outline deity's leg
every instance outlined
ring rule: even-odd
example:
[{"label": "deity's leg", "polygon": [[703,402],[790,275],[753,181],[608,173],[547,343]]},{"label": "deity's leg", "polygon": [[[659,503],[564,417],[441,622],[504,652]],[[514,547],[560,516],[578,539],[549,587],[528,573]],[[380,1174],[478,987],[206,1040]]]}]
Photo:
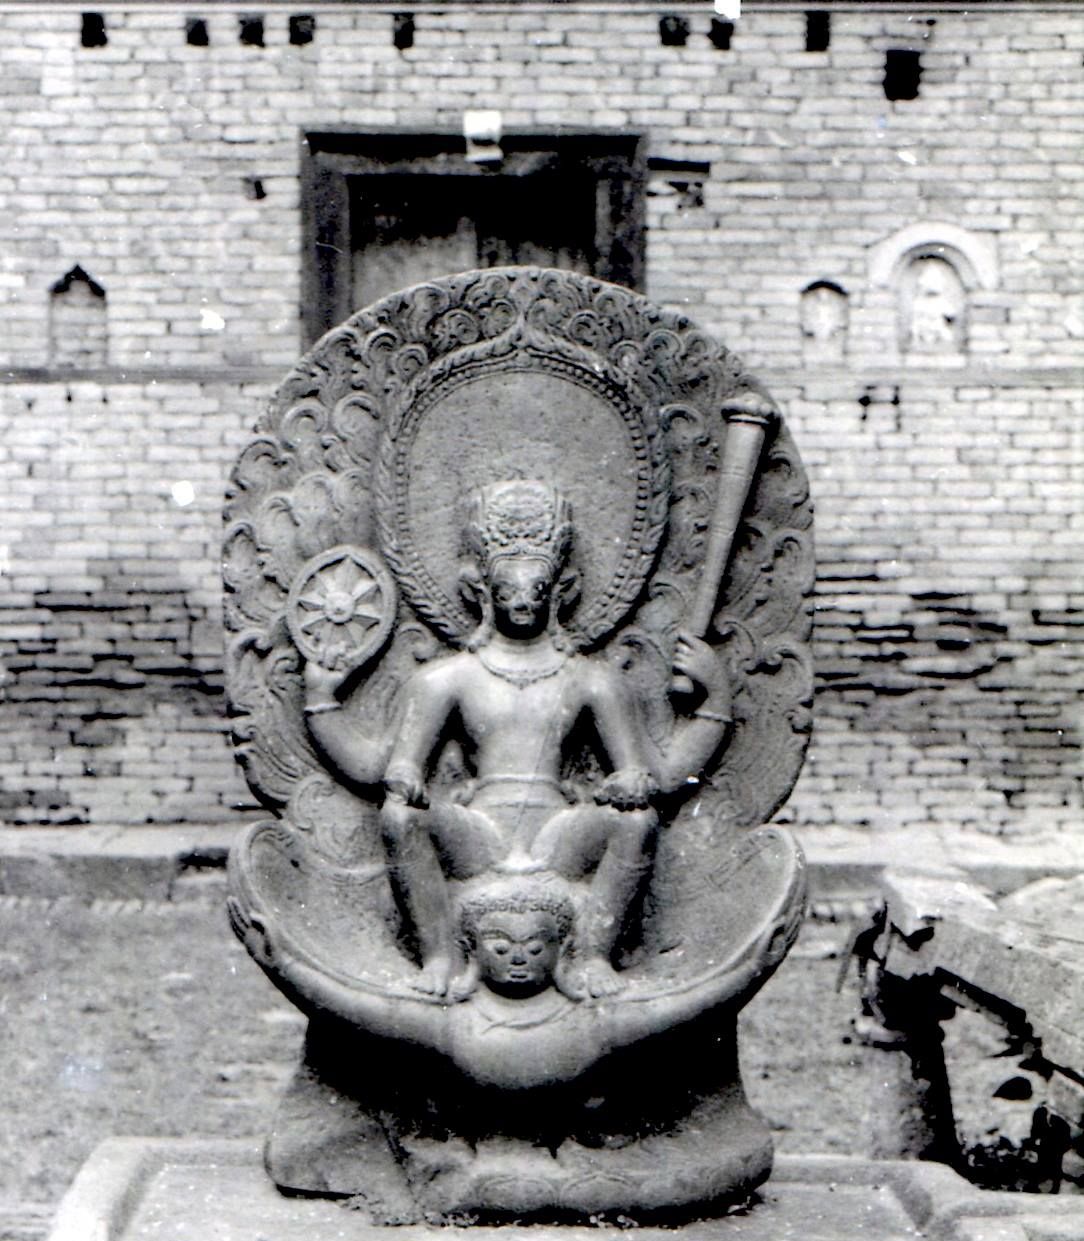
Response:
[{"label": "deity's leg", "polygon": [[577,958],[583,963],[579,988],[591,995],[611,994],[621,989],[620,978],[611,965],[611,956],[630,907],[650,863],[650,852],[658,819],[652,809],[622,811],[610,806],[580,806],[555,814],[540,830],[531,851],[546,867],[574,880],[591,874],[588,894],[575,935]]},{"label": "deity's leg", "polygon": [[381,810],[381,829],[393,885],[414,929],[421,958],[421,974],[413,984],[418,990],[437,995],[447,994],[456,978],[465,974],[466,964],[458,944],[446,877],[429,832],[430,813],[389,797]]},{"label": "deity's leg", "polygon": [[607,806],[607,814],[615,819],[606,848],[592,878],[581,931],[582,953],[585,959],[585,986],[592,995],[611,993],[622,986],[610,966],[612,952],[625,923],[627,912],[650,864],[650,847],[658,821],[654,810],[619,811]]}]

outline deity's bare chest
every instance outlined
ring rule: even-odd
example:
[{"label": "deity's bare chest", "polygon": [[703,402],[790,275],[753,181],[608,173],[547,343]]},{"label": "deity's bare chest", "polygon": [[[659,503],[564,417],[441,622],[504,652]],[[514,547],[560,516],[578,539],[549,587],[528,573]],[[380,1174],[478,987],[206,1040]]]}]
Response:
[{"label": "deity's bare chest", "polygon": [[541,677],[521,683],[479,667],[477,678],[472,678],[461,699],[461,714],[466,733],[479,745],[500,736],[502,749],[507,750],[514,745],[528,747],[533,755],[542,747],[551,746],[556,750],[572,727],[580,709],[574,683],[567,673]]}]

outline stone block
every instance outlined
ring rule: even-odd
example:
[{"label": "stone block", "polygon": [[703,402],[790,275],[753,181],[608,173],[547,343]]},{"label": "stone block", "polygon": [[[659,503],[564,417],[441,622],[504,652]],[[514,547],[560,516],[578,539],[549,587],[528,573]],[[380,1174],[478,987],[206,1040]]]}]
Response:
[{"label": "stone block", "polygon": [[[100,1145],[81,1170],[59,1208],[47,1241],[185,1241],[195,1235],[207,1241],[307,1241],[316,1234],[331,1241],[375,1241],[386,1233],[348,1203],[278,1196],[260,1165],[259,1148],[250,1140],[115,1138]],[[905,1241],[919,1234],[947,1241],[1025,1241],[1032,1236],[1072,1238],[1069,1228],[1079,1219],[1079,1201],[1070,1198],[1039,1200],[1033,1195],[982,1193],[945,1167],[927,1163],[797,1155],[780,1157],[777,1175],[759,1202],[739,1215],[676,1229],[639,1228],[636,1234],[645,1241],[776,1241],[792,1235],[806,1241]],[[563,1241],[587,1241],[598,1229],[572,1228],[475,1227],[470,1232],[480,1241],[529,1241],[543,1235]],[[430,1227],[408,1225],[395,1230],[402,1241],[422,1241],[435,1235]]]}]

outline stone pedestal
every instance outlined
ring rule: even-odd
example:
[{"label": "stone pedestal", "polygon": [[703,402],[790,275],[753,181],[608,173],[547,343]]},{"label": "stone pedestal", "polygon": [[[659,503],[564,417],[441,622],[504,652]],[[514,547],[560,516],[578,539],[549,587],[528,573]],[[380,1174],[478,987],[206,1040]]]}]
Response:
[{"label": "stone pedestal", "polygon": [[[343,1200],[286,1197],[275,1190],[262,1167],[258,1140],[131,1139],[109,1139],[90,1157],[61,1204],[49,1241],[310,1241],[317,1236],[323,1241],[416,1241],[448,1235],[445,1230],[416,1224],[388,1233]],[[941,1165],[920,1162],[876,1161],[830,1156],[782,1156],[755,1210],[673,1229],[640,1228],[634,1235],[647,1241],[798,1241],[913,1241],[916,1235],[947,1241],[1067,1241],[1080,1237],[1080,1199],[981,1192]],[[594,1241],[598,1228],[536,1226],[471,1229],[471,1241],[536,1241],[547,1232],[565,1241]]]}]

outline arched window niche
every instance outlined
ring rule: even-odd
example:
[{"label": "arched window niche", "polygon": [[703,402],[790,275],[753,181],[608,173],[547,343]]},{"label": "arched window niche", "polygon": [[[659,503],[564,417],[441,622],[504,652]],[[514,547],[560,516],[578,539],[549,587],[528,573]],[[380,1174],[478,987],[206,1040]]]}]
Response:
[{"label": "arched window niche", "polygon": [[800,323],[804,360],[813,363],[836,363],[842,361],[846,350],[849,313],[848,295],[840,284],[826,280],[817,280],[802,289],[800,300]]},{"label": "arched window niche", "polygon": [[953,225],[926,222],[904,228],[872,249],[870,264],[872,286],[890,290],[895,304],[896,345],[901,356],[920,356],[932,361],[962,358],[968,351],[971,307],[977,291],[994,289],[997,284],[996,250],[991,239]]},{"label": "arched window niche", "polygon": [[106,366],[108,354],[108,327],[105,289],[77,264],[51,287],[49,307],[49,364],[59,368],[90,369]]},{"label": "arched window niche", "polygon": [[967,351],[970,292],[959,270],[960,256],[948,256],[945,247],[934,247],[927,250],[917,250],[909,255],[902,267],[897,284],[897,331],[899,350],[906,354],[963,354]]}]

